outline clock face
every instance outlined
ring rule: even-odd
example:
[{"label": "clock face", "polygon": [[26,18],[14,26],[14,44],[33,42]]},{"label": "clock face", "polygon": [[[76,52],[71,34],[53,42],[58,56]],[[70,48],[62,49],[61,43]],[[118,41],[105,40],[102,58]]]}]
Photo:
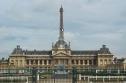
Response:
[{"label": "clock face", "polygon": [[63,32],[65,30],[62,28],[59,29]]}]

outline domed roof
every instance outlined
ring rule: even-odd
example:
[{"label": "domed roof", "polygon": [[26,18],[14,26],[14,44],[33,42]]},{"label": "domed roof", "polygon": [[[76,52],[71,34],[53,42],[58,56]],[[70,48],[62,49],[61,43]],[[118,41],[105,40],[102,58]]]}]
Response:
[{"label": "domed roof", "polygon": [[63,40],[58,40],[54,46],[54,48],[60,48],[69,49],[71,47],[67,44],[68,43]]}]

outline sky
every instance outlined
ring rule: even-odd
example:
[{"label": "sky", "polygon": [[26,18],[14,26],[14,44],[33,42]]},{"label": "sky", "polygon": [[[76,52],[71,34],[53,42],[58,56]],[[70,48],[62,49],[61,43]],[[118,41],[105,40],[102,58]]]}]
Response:
[{"label": "sky", "polygon": [[22,49],[35,50],[33,49],[40,50],[51,50],[52,46],[52,42],[54,43],[58,40],[59,30],[59,9],[62,3],[62,5],[64,9],[64,23],[65,39],[67,42],[71,42],[71,49],[74,50],[98,50],[103,46],[101,45],[105,44],[115,56],[120,58],[122,57],[126,57],[126,45],[125,47],[126,39],[126,0],[0,0],[0,58],[4,57],[8,58],[11,53],[16,46],[20,45]]}]

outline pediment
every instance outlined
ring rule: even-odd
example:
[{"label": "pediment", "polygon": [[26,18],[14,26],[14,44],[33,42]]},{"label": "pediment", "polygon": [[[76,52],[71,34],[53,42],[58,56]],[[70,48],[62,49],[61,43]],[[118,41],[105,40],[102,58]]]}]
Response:
[{"label": "pediment", "polygon": [[71,56],[69,54],[62,52],[57,53],[53,54],[53,56]]}]

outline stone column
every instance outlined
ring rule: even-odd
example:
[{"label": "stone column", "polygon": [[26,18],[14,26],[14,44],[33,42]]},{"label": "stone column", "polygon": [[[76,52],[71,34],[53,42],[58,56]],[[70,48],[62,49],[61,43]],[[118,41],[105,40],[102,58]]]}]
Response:
[{"label": "stone column", "polygon": [[38,67],[40,64],[40,60],[38,60]]},{"label": "stone column", "polygon": [[31,60],[29,60],[29,65],[31,65]]},{"label": "stone column", "polygon": [[78,60],[78,65],[80,65],[80,60]]},{"label": "stone column", "polygon": [[63,64],[66,65],[66,61],[67,60],[63,59]]},{"label": "stone column", "polygon": [[46,60],[47,65],[49,65],[48,62],[50,61]]},{"label": "stone column", "polygon": [[69,65],[69,59],[66,59],[66,64]]},{"label": "stone column", "polygon": [[42,65],[44,65],[44,60],[42,58]]},{"label": "stone column", "polygon": [[92,65],[94,65],[94,60],[92,60]]},{"label": "stone column", "polygon": [[83,60],[83,65],[85,65],[85,60]]},{"label": "stone column", "polygon": [[68,59],[68,64],[71,65],[71,59]]},{"label": "stone column", "polygon": [[105,62],[103,58],[103,65],[105,65]]},{"label": "stone column", "polygon": [[87,65],[89,65],[89,60],[87,60]]},{"label": "stone column", "polygon": [[74,66],[76,64],[76,60],[74,58]]}]

